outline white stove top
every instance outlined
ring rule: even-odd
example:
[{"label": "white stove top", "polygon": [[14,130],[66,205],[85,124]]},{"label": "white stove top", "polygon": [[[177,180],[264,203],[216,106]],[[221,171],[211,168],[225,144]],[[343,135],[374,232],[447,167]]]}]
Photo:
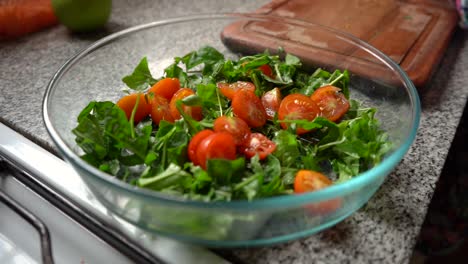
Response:
[{"label": "white stove top", "polygon": [[[30,255],[29,255],[25,252],[17,245],[7,237],[0,233],[0,263],[4,263],[21,264],[19,263],[28,264],[33,264],[38,263],[38,262],[32,259]],[[2,215],[3,217],[3,213],[2,211]]]},{"label": "white stove top", "polygon": [[[8,175],[8,171],[0,172],[0,190],[8,195],[40,219],[49,228],[53,257],[55,263],[116,263],[120,264],[133,263],[132,261],[94,235],[16,179],[12,175]],[[0,263],[41,263],[41,253],[39,235],[37,231],[27,222],[20,216],[4,205],[0,203]]]}]

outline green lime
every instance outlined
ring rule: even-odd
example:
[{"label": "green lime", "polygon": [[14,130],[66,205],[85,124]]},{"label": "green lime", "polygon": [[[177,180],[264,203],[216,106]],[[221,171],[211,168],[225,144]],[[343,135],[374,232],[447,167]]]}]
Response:
[{"label": "green lime", "polygon": [[105,25],[109,18],[111,10],[112,0],[51,0],[55,14],[60,22],[72,31],[81,32],[93,31]]}]

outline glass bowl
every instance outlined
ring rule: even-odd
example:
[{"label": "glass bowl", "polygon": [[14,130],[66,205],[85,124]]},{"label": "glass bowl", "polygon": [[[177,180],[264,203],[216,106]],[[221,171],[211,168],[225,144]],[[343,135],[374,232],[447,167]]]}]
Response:
[{"label": "glass bowl", "polygon": [[[192,243],[213,247],[228,247],[262,245],[284,242],[313,234],[336,224],[349,216],[367,202],[407,152],[415,137],[419,122],[420,104],[416,89],[403,70],[384,54],[366,43],[352,36],[333,29],[292,19],[256,14],[208,14],[164,20],[136,26],[110,35],[96,42],[67,61],[55,74],[49,84],[44,98],[43,113],[46,127],[63,158],[75,168],[98,199],[114,214],[141,228],[166,236]],[[380,164],[349,180],[318,191],[297,195],[287,195],[250,201],[214,202],[210,203],[177,199],[125,183],[89,165],[78,156],[82,153],[76,144],[71,130],[76,126],[78,113],[92,100],[103,100],[117,101],[122,95],[122,77],[131,73],[140,60],[147,56],[153,76],[162,76],[162,70],[171,63],[174,57],[183,55],[206,45],[213,46],[229,57],[238,57],[240,53],[257,52],[269,45],[282,46],[286,51],[305,59],[310,66],[331,69],[350,70],[350,97],[361,100],[365,105],[379,109],[376,115],[393,143],[393,147]],[[232,37],[224,30],[233,24],[241,28],[248,27],[261,41],[253,46],[245,36]],[[323,212],[311,208],[338,201],[338,205],[334,210]]]}]

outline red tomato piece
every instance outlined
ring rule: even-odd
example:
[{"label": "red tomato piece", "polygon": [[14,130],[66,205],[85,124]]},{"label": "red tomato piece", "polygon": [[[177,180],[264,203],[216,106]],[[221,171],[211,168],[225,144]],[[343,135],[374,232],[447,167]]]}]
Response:
[{"label": "red tomato piece", "polygon": [[[321,173],[315,171],[307,170],[301,170],[296,173],[294,184],[294,192],[297,194],[314,191],[325,188],[332,185],[332,181],[327,177]],[[334,199],[328,200],[312,204],[305,205],[308,211],[313,214],[318,214],[322,215],[330,213],[335,211],[340,208],[342,203],[340,198],[336,198]]]},{"label": "red tomato piece", "polygon": [[145,96],[145,94],[139,93],[133,93],[135,94],[130,94],[122,97],[122,98],[115,104],[124,111],[127,117],[127,119],[130,119],[131,115],[136,103],[136,102],[138,98],[138,104],[134,117],[134,123],[138,123],[139,122],[150,114],[151,108],[150,104]]},{"label": "red tomato piece", "polygon": [[273,120],[276,113],[278,112],[281,101],[281,93],[279,89],[280,88],[275,88],[269,91],[268,91],[262,96],[261,100],[266,112],[267,118],[267,119],[272,120]]},{"label": "red tomato piece", "polygon": [[349,110],[350,105],[347,99],[346,99],[340,88],[334,86],[328,85],[319,88],[312,94],[310,98],[316,103],[320,110],[320,115],[334,122],[342,118],[345,113]]},{"label": "red tomato piece", "polygon": [[175,121],[174,118],[171,113],[168,100],[165,98],[161,96],[157,95],[153,95],[153,97],[151,101],[151,117],[153,121],[156,125],[159,125],[160,121],[163,120],[173,123]]},{"label": "red tomato piece", "polygon": [[[188,88],[181,88],[174,94],[170,101],[170,109],[171,113],[175,120],[177,120],[181,118],[181,116],[176,106],[176,102],[185,98],[191,95],[194,95],[195,93],[194,91]],[[198,121],[202,119],[203,118],[202,113],[202,108],[199,106],[190,106],[182,105],[182,108],[185,113],[189,115],[194,119]]]},{"label": "red tomato piece", "polygon": [[244,154],[247,158],[251,158],[258,154],[260,159],[261,160],[265,158],[270,154],[276,149],[276,145],[273,141],[269,140],[266,136],[260,133],[251,133],[245,140],[240,148],[240,152]]},{"label": "red tomato piece", "polygon": [[241,89],[245,89],[250,90],[254,92],[256,88],[254,84],[250,82],[242,81],[238,81],[233,83],[228,84],[230,83],[221,82],[217,83],[217,86],[220,90],[223,95],[229,99],[232,100],[236,91]]},{"label": "red tomato piece", "polygon": [[215,133],[203,139],[199,144],[196,150],[196,159],[199,163],[202,168],[205,169],[207,168],[207,160],[216,158],[219,159],[223,159],[234,160],[236,157],[236,148],[234,138],[232,135],[226,132],[218,132],[220,133]]},{"label": "red tomato piece", "polygon": [[189,143],[188,148],[188,155],[190,160],[196,165],[200,165],[200,162],[197,160],[196,151],[200,143],[206,138],[214,133],[211,129],[206,129],[199,132],[193,136]]},{"label": "red tomato piece", "polygon": [[214,121],[214,125],[213,130],[216,132],[227,132],[231,134],[234,138],[236,145],[240,145],[244,140],[251,132],[249,127],[247,123],[243,120],[241,118],[235,117],[224,116],[220,116]]},{"label": "red tomato piece", "polygon": [[299,170],[296,174],[294,182],[294,193],[302,193],[306,192],[315,191],[332,185],[332,181],[322,173],[310,170]]},{"label": "red tomato piece", "polygon": [[159,81],[151,87],[148,91],[148,93],[153,93],[156,95],[162,96],[163,97],[170,101],[173,95],[181,88],[180,85],[180,81],[176,78],[164,78]]},{"label": "red tomato piece", "polygon": [[[301,94],[295,93],[297,94],[291,94],[287,96],[281,101],[280,106],[278,112],[278,120],[301,120],[303,119],[311,121],[320,114],[320,110],[318,106],[317,106],[315,102],[311,100],[308,96]],[[303,134],[309,132],[309,130],[304,129],[298,126],[296,132],[298,135]],[[285,122],[281,122],[282,129],[286,129],[289,127],[289,123]]]},{"label": "red tomato piece", "polygon": [[271,78],[274,78],[273,72],[271,68],[268,64],[267,64],[260,66],[258,69],[264,73],[262,74],[264,74]]},{"label": "red tomato piece", "polygon": [[236,91],[232,100],[232,108],[234,115],[244,120],[249,126],[254,128],[263,126],[266,122],[266,113],[261,101],[255,94],[253,91],[244,89]]}]

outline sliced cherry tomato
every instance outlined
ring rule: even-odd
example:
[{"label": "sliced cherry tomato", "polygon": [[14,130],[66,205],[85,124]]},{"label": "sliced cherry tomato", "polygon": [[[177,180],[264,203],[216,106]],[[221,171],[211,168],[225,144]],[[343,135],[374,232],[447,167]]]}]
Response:
[{"label": "sliced cherry tomato", "polygon": [[213,130],[216,132],[227,132],[231,134],[234,138],[236,145],[240,145],[244,140],[251,132],[249,127],[247,123],[242,119],[238,117],[220,116],[214,121],[214,125]]},{"label": "sliced cherry tomato", "polygon": [[348,111],[350,105],[347,99],[346,99],[340,88],[330,85],[319,88],[309,97],[316,103],[320,110],[320,115],[334,122],[342,118],[344,114]]},{"label": "sliced cherry tomato", "polygon": [[[170,109],[171,113],[175,120],[182,118],[176,106],[176,102],[185,98],[191,95],[194,95],[195,93],[194,91],[188,88],[183,88],[179,90],[178,90],[173,96],[170,101]],[[189,115],[194,119],[198,121],[202,119],[203,118],[202,113],[202,108],[199,106],[190,106],[182,105],[182,108],[185,113]]]},{"label": "sliced cherry tomato", "polygon": [[[291,94],[285,97],[281,102],[278,112],[278,120],[298,120],[305,119],[311,121],[320,114],[320,110],[314,101],[313,101],[307,96],[301,94],[295,93],[297,94]],[[303,129],[299,125],[295,133],[299,134],[303,134],[309,132],[309,130]],[[289,123],[285,122],[281,122],[282,129],[286,129],[289,127]]]},{"label": "sliced cherry tomato", "polygon": [[120,107],[125,113],[127,117],[127,119],[130,119],[131,115],[136,103],[138,97],[138,104],[134,117],[134,123],[138,123],[139,122],[150,114],[151,108],[150,104],[148,103],[147,99],[144,94],[140,93],[133,93],[135,94],[131,94],[124,96],[116,103],[118,107]]},{"label": "sliced cherry tomato", "polygon": [[264,74],[271,78],[274,78],[273,72],[271,68],[268,64],[267,64],[260,66],[258,69],[262,71],[263,73]]},{"label": "sliced cherry tomato", "polygon": [[236,148],[234,138],[232,135],[226,132],[218,132],[220,133],[215,133],[203,139],[199,144],[196,151],[196,159],[199,163],[202,168],[206,170],[207,164],[207,160],[215,158],[222,159],[234,160],[236,157]]},{"label": "sliced cherry tomato", "polygon": [[[321,173],[315,171],[307,170],[301,170],[296,173],[294,184],[294,192],[298,194],[307,192],[314,191],[325,188],[332,185],[332,181],[327,177]],[[335,211],[340,208],[342,203],[340,198],[333,199],[311,204],[305,205],[310,213],[324,215]]]},{"label": "sliced cherry tomato", "polygon": [[269,91],[268,91],[262,96],[261,100],[266,112],[267,117],[269,120],[273,120],[276,113],[278,112],[281,101],[281,93],[279,89],[280,88],[275,88]]},{"label": "sliced cherry tomato", "polygon": [[200,162],[197,160],[196,151],[200,143],[206,138],[214,133],[211,129],[206,129],[199,132],[193,136],[189,143],[188,148],[188,155],[190,160],[196,165],[200,165]]},{"label": "sliced cherry tomato", "polygon": [[223,95],[229,99],[232,100],[236,91],[240,89],[245,89],[250,90],[254,92],[256,88],[254,84],[250,82],[242,81],[238,81],[233,83],[228,84],[230,83],[221,82],[217,83],[217,86],[220,90]]},{"label": "sliced cherry tomato", "polygon": [[251,158],[258,154],[261,160],[265,158],[270,154],[276,149],[276,145],[273,141],[269,140],[266,136],[260,133],[251,133],[245,140],[239,149],[241,153],[243,153],[247,158]]},{"label": "sliced cherry tomato", "polygon": [[180,85],[180,81],[176,78],[164,78],[159,81],[151,87],[148,91],[148,93],[153,93],[155,94],[163,97],[170,101],[173,95],[181,88]]},{"label": "sliced cherry tomato", "polygon": [[261,101],[255,94],[253,91],[244,89],[236,91],[232,100],[232,108],[234,115],[244,120],[249,126],[253,128],[263,126],[266,122],[266,113]]},{"label": "sliced cherry tomato", "polygon": [[159,125],[160,121],[163,120],[173,123],[175,121],[174,118],[171,113],[168,100],[165,98],[161,96],[157,95],[152,95],[151,106],[151,117],[153,121],[156,125]]},{"label": "sliced cherry tomato", "polygon": [[306,192],[315,191],[332,185],[332,181],[327,177],[323,174],[319,172],[310,170],[299,170],[296,174],[294,184],[294,193],[302,193]]}]

